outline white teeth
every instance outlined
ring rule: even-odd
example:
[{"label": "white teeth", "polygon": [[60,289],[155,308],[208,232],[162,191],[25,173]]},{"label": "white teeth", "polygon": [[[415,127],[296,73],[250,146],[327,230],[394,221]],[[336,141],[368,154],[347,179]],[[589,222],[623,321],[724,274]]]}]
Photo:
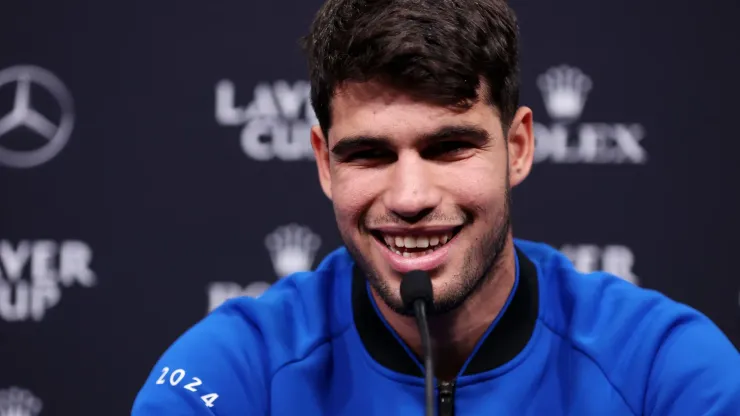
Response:
[{"label": "white teeth", "polygon": [[413,237],[406,237],[402,240],[404,241],[404,246],[408,248],[415,248],[416,246],[416,239]]},{"label": "white teeth", "polygon": [[401,255],[401,250],[396,249],[409,248],[430,248],[430,250],[425,250],[424,253],[430,252],[448,242],[452,237],[451,232],[446,234],[431,236],[397,236],[383,235],[383,239],[388,246],[395,252]]},{"label": "white teeth", "polygon": [[411,253],[409,252],[404,252],[402,253],[403,257],[407,257],[405,258],[411,257]]}]

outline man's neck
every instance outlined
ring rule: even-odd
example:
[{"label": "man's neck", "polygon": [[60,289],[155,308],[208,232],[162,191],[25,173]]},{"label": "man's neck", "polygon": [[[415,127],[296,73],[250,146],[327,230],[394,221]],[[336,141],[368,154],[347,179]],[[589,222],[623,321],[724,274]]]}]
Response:
[{"label": "man's neck", "polygon": [[[436,376],[444,381],[454,379],[481,338],[501,311],[513,288],[515,280],[515,252],[512,240],[510,236],[498,261],[498,265],[491,270],[492,275],[486,277],[481,287],[459,307],[446,315],[430,318],[430,332],[432,340]],[[382,315],[404,341],[419,357],[424,356],[417,326],[414,318],[400,315],[392,311],[379,297],[373,289],[371,292]]]}]

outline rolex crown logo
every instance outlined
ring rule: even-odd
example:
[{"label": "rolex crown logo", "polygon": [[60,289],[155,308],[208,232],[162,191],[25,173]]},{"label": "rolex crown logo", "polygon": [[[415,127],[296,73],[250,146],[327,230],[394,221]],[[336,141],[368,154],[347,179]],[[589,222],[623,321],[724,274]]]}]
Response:
[{"label": "rolex crown logo", "polygon": [[275,271],[279,278],[285,277],[293,273],[310,270],[312,266],[317,251],[321,244],[321,238],[307,227],[292,223],[288,225],[282,226],[269,234],[265,239],[265,245],[269,252]]},{"label": "rolex crown logo", "polygon": [[580,117],[587,99],[588,94],[592,87],[592,80],[579,69],[565,65],[552,68],[538,77],[537,84],[542,94],[547,112],[553,120],[561,122],[567,122],[572,121]]},{"label": "rolex crown logo", "polygon": [[42,408],[42,402],[29,391],[15,387],[11,387],[10,389],[0,390],[0,416],[38,416]]}]

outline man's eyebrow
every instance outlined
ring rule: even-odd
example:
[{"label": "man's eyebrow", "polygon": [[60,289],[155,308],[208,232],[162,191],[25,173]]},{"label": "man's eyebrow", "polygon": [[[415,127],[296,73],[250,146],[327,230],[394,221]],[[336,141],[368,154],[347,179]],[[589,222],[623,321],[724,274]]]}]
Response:
[{"label": "man's eyebrow", "polygon": [[375,147],[391,147],[391,142],[389,138],[382,136],[359,135],[357,136],[350,136],[342,138],[332,147],[331,152],[333,155],[340,157],[348,154],[355,150],[359,149]]},{"label": "man's eyebrow", "polygon": [[443,126],[433,132],[422,136],[421,141],[425,143],[430,143],[457,138],[470,140],[480,145],[487,143],[492,139],[488,131],[481,127],[473,125],[466,125],[453,125]]},{"label": "man's eyebrow", "polygon": [[[418,140],[421,144],[426,145],[439,141],[447,140],[457,138],[464,138],[472,141],[480,145],[487,143],[492,139],[488,131],[478,126],[461,124],[463,125],[450,125],[442,126],[432,132],[421,135]],[[331,152],[336,156],[340,157],[359,149],[365,148],[392,147],[392,143],[391,139],[385,136],[362,135],[343,137],[332,147]]]}]

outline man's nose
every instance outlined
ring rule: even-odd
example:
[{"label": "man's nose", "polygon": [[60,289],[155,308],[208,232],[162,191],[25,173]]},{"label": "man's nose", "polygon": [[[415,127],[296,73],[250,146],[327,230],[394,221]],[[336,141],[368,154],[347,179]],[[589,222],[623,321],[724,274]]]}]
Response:
[{"label": "man's nose", "polygon": [[441,201],[441,194],[435,183],[433,168],[430,162],[424,160],[417,154],[400,155],[392,167],[391,175],[387,191],[384,196],[384,203],[388,209],[407,221],[412,222],[419,221],[438,206]]}]

